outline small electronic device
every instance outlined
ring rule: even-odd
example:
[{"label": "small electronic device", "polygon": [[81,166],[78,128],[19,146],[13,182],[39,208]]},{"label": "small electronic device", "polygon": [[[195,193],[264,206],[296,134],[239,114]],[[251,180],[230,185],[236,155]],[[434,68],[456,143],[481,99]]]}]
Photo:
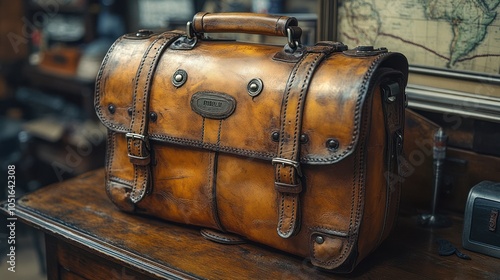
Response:
[{"label": "small electronic device", "polygon": [[500,213],[500,183],[496,183],[488,181],[483,181],[472,188],[469,193],[466,206],[464,220],[464,226],[462,240],[463,248],[495,257],[500,258],[500,223],[499,219]]}]

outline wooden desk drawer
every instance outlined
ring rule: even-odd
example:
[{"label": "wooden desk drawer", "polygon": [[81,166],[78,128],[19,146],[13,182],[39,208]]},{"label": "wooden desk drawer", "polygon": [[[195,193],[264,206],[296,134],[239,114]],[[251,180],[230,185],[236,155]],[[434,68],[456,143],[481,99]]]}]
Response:
[{"label": "wooden desk drawer", "polygon": [[49,279],[71,280],[94,279],[155,279],[146,276],[133,270],[103,258],[72,245],[68,244],[46,234],[48,280]]}]

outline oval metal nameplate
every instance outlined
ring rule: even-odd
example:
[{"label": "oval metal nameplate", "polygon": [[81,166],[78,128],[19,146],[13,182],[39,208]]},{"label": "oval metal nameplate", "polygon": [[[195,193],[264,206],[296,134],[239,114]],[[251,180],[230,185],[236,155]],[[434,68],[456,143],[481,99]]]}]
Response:
[{"label": "oval metal nameplate", "polygon": [[192,96],[191,101],[191,107],[193,111],[202,116],[207,118],[216,119],[224,119],[230,116],[234,112],[236,105],[236,101],[233,97],[223,93],[215,92],[197,92]]}]

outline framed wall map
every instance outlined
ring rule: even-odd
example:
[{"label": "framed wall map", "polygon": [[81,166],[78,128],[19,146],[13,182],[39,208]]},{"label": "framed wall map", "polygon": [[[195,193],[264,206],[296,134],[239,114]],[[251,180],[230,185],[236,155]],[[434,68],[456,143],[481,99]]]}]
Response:
[{"label": "framed wall map", "polygon": [[[391,51],[401,52],[408,58],[410,65],[409,85],[407,91],[409,97],[410,107],[434,111],[449,112],[491,120],[500,121],[500,0],[336,0],[322,0],[320,5],[321,17],[320,27],[328,29],[322,31],[323,39],[340,41],[352,48],[361,45],[372,45],[376,47],[386,47]],[[332,38],[323,38],[329,34]]]}]

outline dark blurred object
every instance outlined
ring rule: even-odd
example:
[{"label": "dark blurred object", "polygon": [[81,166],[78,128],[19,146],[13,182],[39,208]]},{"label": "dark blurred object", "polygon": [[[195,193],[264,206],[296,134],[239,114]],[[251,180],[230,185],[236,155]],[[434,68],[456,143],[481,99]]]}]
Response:
[{"label": "dark blurred object", "polygon": [[28,52],[28,43],[29,35],[26,31],[26,26],[24,25],[22,20],[24,15],[23,1],[9,1],[1,0],[0,5],[0,63],[10,62],[25,58]]},{"label": "dark blurred object", "polygon": [[112,0],[100,0],[100,12],[97,17],[97,30],[96,39],[81,48],[81,55],[76,72],[76,76],[80,79],[90,81],[94,81],[101,63],[108,49],[117,38],[126,32],[123,16],[118,13],[117,9],[118,1]]},{"label": "dark blurred object", "polygon": [[433,137],[439,129],[438,125],[419,114],[411,110],[407,109],[406,114],[404,137],[404,151],[405,159],[402,166],[404,173],[403,184],[401,196],[400,211],[415,215],[418,209],[430,209],[433,186]]},{"label": "dark blurred object", "polygon": [[[43,93],[40,96],[46,95],[64,99],[64,101],[59,101],[78,106],[81,110],[84,118],[89,119],[97,119],[93,105],[94,80],[84,80],[74,76],[69,76],[55,75],[51,72],[43,71],[37,66],[32,66],[26,65],[22,71],[22,75],[24,82],[22,88],[27,89],[17,98],[22,98],[23,94],[27,94],[38,95],[32,91]],[[24,111],[32,118],[37,117],[36,112],[40,109],[32,106],[30,108]]]},{"label": "dark blurred object", "polygon": [[463,247],[469,250],[500,258],[500,183],[496,183],[488,181],[483,181],[472,188],[469,194],[466,206],[464,221],[464,226],[462,239]]},{"label": "dark blurred object", "polygon": [[66,100],[61,96],[53,95],[48,94],[35,88],[19,87],[15,93],[15,97],[18,102],[23,104],[27,110],[29,110],[32,115],[38,117],[51,114],[59,116],[61,119],[70,120],[83,120],[85,117],[84,112],[76,105]]},{"label": "dark blurred object", "polygon": [[22,125],[20,121],[10,119],[0,116],[0,131],[3,133],[0,133],[0,166],[2,170],[6,170],[6,166],[10,164],[15,163],[19,161],[21,157],[20,147],[19,146],[18,135],[21,130]]},{"label": "dark blurred object", "polygon": [[57,74],[75,76],[78,65],[81,53],[79,48],[59,46],[57,46],[42,52],[39,67],[44,70]]},{"label": "dark blurred object", "polygon": [[488,154],[496,156],[500,156],[500,123],[495,123],[483,121],[476,121],[475,126],[473,146],[473,150],[478,153]]},{"label": "dark blurred object", "polygon": [[284,12],[284,5],[283,0],[252,0],[252,12],[259,13],[279,14]]}]

